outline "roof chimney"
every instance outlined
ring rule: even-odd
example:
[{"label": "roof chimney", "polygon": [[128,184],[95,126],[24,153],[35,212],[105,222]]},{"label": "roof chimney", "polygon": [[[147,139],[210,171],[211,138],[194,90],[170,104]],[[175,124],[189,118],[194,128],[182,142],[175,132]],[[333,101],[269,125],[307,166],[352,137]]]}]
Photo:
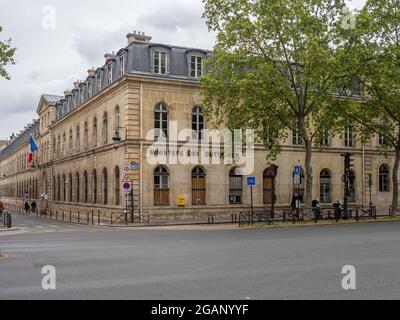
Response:
[{"label": "roof chimney", "polygon": [[134,42],[145,43],[149,43],[153,37],[145,35],[145,33],[143,32],[138,32],[134,31],[133,33],[129,33],[127,34],[128,44],[129,45]]},{"label": "roof chimney", "polygon": [[105,62],[109,61],[108,60],[113,58],[114,57],[114,53],[107,53],[103,56],[105,57]]},{"label": "roof chimney", "polygon": [[96,72],[93,66],[92,68],[91,68],[87,70],[88,76],[89,77],[94,77],[95,76],[95,72]]}]

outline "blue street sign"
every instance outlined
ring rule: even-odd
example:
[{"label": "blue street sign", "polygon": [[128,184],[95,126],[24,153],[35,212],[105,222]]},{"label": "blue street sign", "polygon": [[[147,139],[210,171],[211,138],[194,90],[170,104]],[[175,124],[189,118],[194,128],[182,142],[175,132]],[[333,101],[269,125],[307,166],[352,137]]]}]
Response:
[{"label": "blue street sign", "polygon": [[301,173],[301,166],[297,165],[296,167],[295,165],[294,174],[295,175],[300,175]]},{"label": "blue street sign", "polygon": [[139,164],[136,162],[134,161],[130,163],[130,170],[139,170]]},{"label": "blue street sign", "polygon": [[255,186],[256,184],[256,178],[254,176],[251,176],[247,177],[247,185],[250,186]]}]

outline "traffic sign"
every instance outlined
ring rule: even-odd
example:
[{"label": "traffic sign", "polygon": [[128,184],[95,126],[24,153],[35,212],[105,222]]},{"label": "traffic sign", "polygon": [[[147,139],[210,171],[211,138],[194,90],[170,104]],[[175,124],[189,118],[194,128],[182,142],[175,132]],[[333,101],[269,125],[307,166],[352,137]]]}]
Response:
[{"label": "traffic sign", "polygon": [[125,182],[123,185],[123,189],[126,190],[130,190],[131,186],[132,185],[128,182]]},{"label": "traffic sign", "polygon": [[139,168],[139,164],[137,162],[133,161],[130,163],[130,170],[138,170]]},{"label": "traffic sign", "polygon": [[299,185],[302,183],[301,178],[301,166],[297,165],[296,164],[293,174],[293,178],[294,184]]},{"label": "traffic sign", "polygon": [[256,184],[256,178],[254,176],[251,176],[247,177],[247,185],[250,186],[255,186]]},{"label": "traffic sign", "polygon": [[130,182],[130,178],[128,174],[125,174],[122,180],[122,182]]},{"label": "traffic sign", "polygon": [[130,167],[128,163],[127,163],[123,165],[123,172],[125,173],[129,173],[130,169]]}]

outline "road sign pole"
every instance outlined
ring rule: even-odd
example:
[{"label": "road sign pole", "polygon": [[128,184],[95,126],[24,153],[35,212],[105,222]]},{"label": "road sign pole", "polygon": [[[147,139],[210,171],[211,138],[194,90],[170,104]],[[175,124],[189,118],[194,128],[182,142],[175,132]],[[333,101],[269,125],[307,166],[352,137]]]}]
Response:
[{"label": "road sign pole", "polygon": [[253,203],[253,186],[250,186],[251,202],[251,223],[253,226],[254,222],[254,218]]},{"label": "road sign pole", "polygon": [[133,188],[133,184],[132,182],[131,193],[130,191],[131,197],[131,202],[132,200],[131,207],[131,222],[134,223],[134,195]]}]

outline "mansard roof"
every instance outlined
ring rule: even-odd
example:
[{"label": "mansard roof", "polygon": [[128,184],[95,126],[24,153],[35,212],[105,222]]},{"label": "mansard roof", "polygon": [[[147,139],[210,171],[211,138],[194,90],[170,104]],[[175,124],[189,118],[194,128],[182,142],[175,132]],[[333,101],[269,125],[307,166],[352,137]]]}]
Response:
[{"label": "mansard roof", "polygon": [[[115,82],[121,77],[125,75],[144,75],[162,78],[167,78],[184,80],[199,81],[191,76],[190,71],[190,56],[195,55],[199,55],[205,58],[211,54],[211,51],[197,48],[179,46],[153,42],[133,41],[128,41],[128,45],[120,49],[115,53],[105,55],[106,59],[104,65],[89,70],[85,80],[78,85],[78,89],[74,89],[67,91],[71,93],[64,97],[52,96],[52,101],[56,103],[57,110],[56,121],[61,118],[86,101],[96,95],[106,87]],[[152,58],[153,52],[159,50],[158,49],[168,53],[168,72],[164,75],[154,74],[153,70],[154,68]],[[124,70],[120,70],[121,65],[119,60],[123,57],[124,61]],[[109,81],[109,70],[112,75],[111,81]],[[143,35],[144,38],[152,39],[150,37]],[[142,36],[139,34],[134,34],[134,36]]]}]

